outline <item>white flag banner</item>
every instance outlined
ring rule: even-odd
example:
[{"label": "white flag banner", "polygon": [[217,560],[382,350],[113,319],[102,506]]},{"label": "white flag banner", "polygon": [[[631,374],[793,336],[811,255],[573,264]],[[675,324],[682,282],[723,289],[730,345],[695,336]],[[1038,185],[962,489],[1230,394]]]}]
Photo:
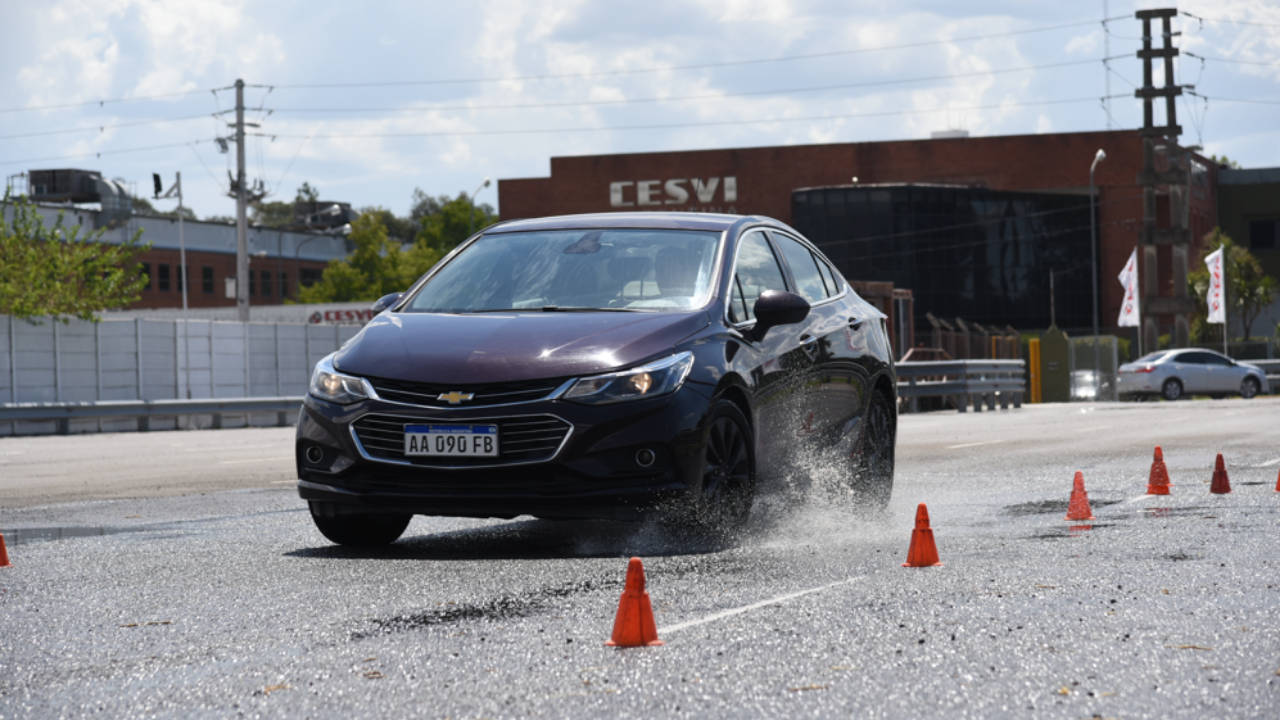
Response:
[{"label": "white flag banner", "polygon": [[1207,322],[1225,324],[1226,320],[1224,289],[1223,256],[1223,246],[1206,257],[1205,261],[1210,277],[1210,282],[1206,299],[1208,308]]},{"label": "white flag banner", "polygon": [[1117,326],[1124,327],[1128,326],[1137,327],[1140,323],[1140,304],[1138,298],[1138,273],[1137,248],[1135,247],[1131,256],[1118,278],[1124,289],[1124,294],[1117,322]]}]

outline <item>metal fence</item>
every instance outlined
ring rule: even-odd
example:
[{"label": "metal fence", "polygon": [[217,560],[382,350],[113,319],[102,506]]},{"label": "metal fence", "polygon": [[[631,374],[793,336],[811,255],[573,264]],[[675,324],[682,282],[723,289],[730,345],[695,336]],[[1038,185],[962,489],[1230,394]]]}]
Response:
[{"label": "metal fence", "polygon": [[[36,325],[9,317],[0,317],[0,403],[17,404],[39,403],[303,396],[314,364],[359,332],[359,327],[314,325],[132,319],[90,323],[76,320],[66,324],[49,321]],[[131,420],[74,419],[66,430],[77,432],[129,430],[136,426]],[[13,421],[0,423],[0,435],[51,432],[59,430],[52,422]],[[211,425],[212,418],[182,416],[169,421],[154,419],[151,428]],[[263,417],[226,418],[228,424],[276,424],[276,414],[268,413]]]}]

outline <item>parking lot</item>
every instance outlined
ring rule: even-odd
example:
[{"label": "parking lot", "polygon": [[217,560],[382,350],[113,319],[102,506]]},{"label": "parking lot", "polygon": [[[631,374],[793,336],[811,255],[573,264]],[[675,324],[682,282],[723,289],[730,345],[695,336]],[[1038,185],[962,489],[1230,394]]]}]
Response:
[{"label": "parking lot", "polygon": [[[858,717],[1273,718],[1280,703],[1280,398],[1171,403],[1036,405],[1000,412],[905,415],[900,418],[896,488],[886,515],[859,517],[818,497],[789,508],[777,496],[762,497],[743,537],[730,545],[673,539],[649,524],[415,518],[404,538],[389,549],[363,552],[332,546],[318,534],[293,490],[292,430],[285,428],[0,439],[0,523],[14,567],[0,569],[0,718],[107,717]],[[643,558],[662,647],[606,648],[629,556]],[[927,504],[943,567],[903,568],[917,504]],[[1082,470],[1096,521],[1064,521],[1073,474]],[[1161,444],[1174,487],[1170,496],[1145,496],[1153,448]],[[1224,454],[1234,493],[1210,495],[1215,454]]]}]

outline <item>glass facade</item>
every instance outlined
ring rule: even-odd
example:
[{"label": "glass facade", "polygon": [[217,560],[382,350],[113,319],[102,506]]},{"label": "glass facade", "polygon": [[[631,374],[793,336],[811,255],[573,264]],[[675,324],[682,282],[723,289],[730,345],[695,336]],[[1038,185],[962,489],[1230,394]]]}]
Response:
[{"label": "glass facade", "polygon": [[983,324],[1026,330],[1043,329],[1050,324],[1050,271],[1055,273],[1056,323],[1062,329],[1088,328],[1092,323],[1089,196],[1081,195],[999,191],[968,187],[911,185],[874,185],[800,189],[792,193],[793,226],[816,244],[850,280],[888,281],[913,291],[917,328],[927,328],[926,311],[948,320],[958,317]]}]

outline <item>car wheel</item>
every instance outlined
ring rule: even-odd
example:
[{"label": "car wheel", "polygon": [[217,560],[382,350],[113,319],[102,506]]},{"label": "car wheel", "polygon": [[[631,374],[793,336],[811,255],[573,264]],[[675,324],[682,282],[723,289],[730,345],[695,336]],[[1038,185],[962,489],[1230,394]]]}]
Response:
[{"label": "car wheel", "polygon": [[312,508],[311,514],[315,525],[324,536],[332,542],[340,545],[364,547],[384,546],[394,542],[402,535],[412,518],[411,514],[361,514],[330,517],[319,516]]},{"label": "car wheel", "polygon": [[721,399],[716,404],[709,422],[704,448],[704,458],[701,484],[693,511],[693,520],[700,529],[720,533],[730,532],[742,526],[748,519],[754,499],[755,483],[755,468],[754,445],[746,418],[736,404]]},{"label": "car wheel", "polygon": [[1253,377],[1245,377],[1241,384],[1240,393],[1244,399],[1251,399],[1259,393],[1261,388],[1259,381]]},{"label": "car wheel", "polygon": [[1161,391],[1161,396],[1166,400],[1171,401],[1175,401],[1181,398],[1183,393],[1183,385],[1178,379],[1170,378],[1163,383]]},{"label": "car wheel", "polygon": [[865,433],[861,454],[853,461],[850,482],[851,499],[855,509],[862,510],[880,511],[887,507],[892,493],[895,467],[896,425],[890,404],[882,393],[876,392],[867,411]]}]

